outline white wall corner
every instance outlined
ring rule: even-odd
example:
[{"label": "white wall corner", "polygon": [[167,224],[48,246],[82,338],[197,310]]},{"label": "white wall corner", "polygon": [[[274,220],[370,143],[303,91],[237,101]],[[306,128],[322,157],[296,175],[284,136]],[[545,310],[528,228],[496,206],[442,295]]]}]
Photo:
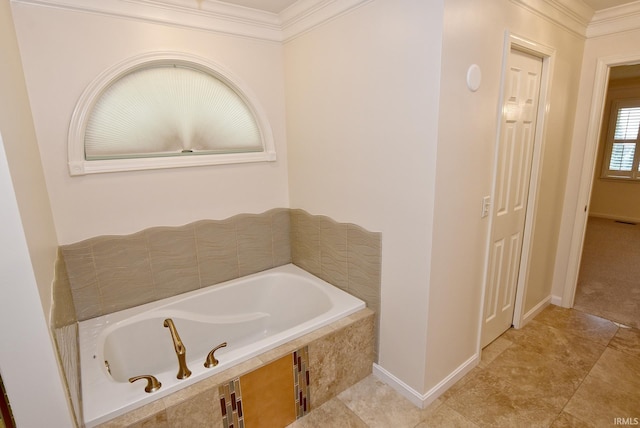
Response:
[{"label": "white wall corner", "polygon": [[291,40],[300,35],[341,15],[372,1],[370,0],[299,0],[280,14],[282,22],[283,39],[285,42]]},{"label": "white wall corner", "polygon": [[389,386],[406,398],[416,406],[422,409],[427,407],[436,400],[457,382],[479,364],[480,360],[480,354],[476,353],[452,372],[440,382],[424,394],[421,394],[378,364],[373,364],[373,375],[381,381]]},{"label": "white wall corner", "polygon": [[511,0],[512,2],[549,21],[571,32],[580,37],[585,37],[587,28],[595,11],[579,0]]},{"label": "white wall corner", "polygon": [[558,306],[562,306],[563,300],[562,296],[553,295],[552,294],[550,303],[553,305]]},{"label": "white wall corner", "polygon": [[640,28],[640,0],[632,3],[606,9],[596,12],[587,29],[587,37],[589,38],[602,36]]},{"label": "white wall corner", "polygon": [[532,320],[548,306],[553,302],[553,296],[550,295],[541,301],[525,314],[522,318],[520,325],[514,327],[518,328],[522,328],[523,327]]}]

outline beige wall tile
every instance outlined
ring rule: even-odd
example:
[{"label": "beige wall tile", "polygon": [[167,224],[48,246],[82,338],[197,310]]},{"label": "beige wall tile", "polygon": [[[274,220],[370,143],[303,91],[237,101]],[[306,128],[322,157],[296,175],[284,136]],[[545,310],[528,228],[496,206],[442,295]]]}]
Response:
[{"label": "beige wall tile", "polygon": [[83,320],[95,317],[102,314],[102,308],[100,292],[98,284],[92,247],[92,240],[64,246],[60,248],[63,255],[69,283],[77,316],[78,320]]},{"label": "beige wall tile", "polygon": [[320,277],[326,281],[344,290],[348,290],[348,268],[347,245],[347,224],[342,223],[338,223],[327,217],[322,216],[317,219],[319,230],[320,260],[321,263]]},{"label": "beige wall tile", "polygon": [[162,400],[157,400],[124,414],[102,424],[98,425],[98,428],[116,428],[149,427],[168,428],[168,424],[166,414],[166,410]]},{"label": "beige wall tile", "polygon": [[292,210],[291,224],[292,230],[292,258],[294,263],[298,266],[317,276],[321,276],[321,261],[320,252],[319,229],[314,217],[302,210]]},{"label": "beige wall tile", "polygon": [[309,345],[311,392],[311,409],[316,408],[357,382],[363,379],[371,373],[373,361],[373,348],[374,340],[373,336],[374,314],[370,310],[367,316],[314,342]]},{"label": "beige wall tile", "polygon": [[380,279],[380,234],[368,232],[354,225],[338,223],[327,217],[311,215],[305,211],[279,208],[260,214],[243,214],[224,220],[205,220],[179,227],[164,227],[154,228],[126,236],[103,236],[61,247],[77,318],[83,320],[196,289],[292,262],[313,274],[365,300],[370,308],[379,311]]},{"label": "beige wall tile", "polygon": [[348,288],[349,292],[367,302],[368,306],[375,311],[379,313],[380,299],[381,275],[381,249],[380,234],[369,232],[355,225],[349,225],[348,230],[348,245],[347,243],[349,281]]},{"label": "beige wall tile", "polygon": [[73,297],[66,267],[61,250],[59,248],[55,266],[55,272],[53,286],[53,300],[55,303],[52,308],[52,328],[58,328],[72,324],[77,322],[76,310],[73,301]]},{"label": "beige wall tile", "polygon": [[274,266],[279,266],[290,263],[292,262],[290,241],[291,227],[291,223],[289,209],[275,209],[267,212],[271,218],[272,229],[273,263]]},{"label": "beige wall tile", "polygon": [[156,291],[156,298],[161,299],[197,289],[200,287],[200,280],[196,247],[195,228],[192,224],[178,228],[154,228],[146,230],[145,234],[148,245],[152,276]]},{"label": "beige wall tile", "polygon": [[166,412],[169,425],[172,428],[221,428],[223,427],[219,402],[219,397],[217,388],[210,388],[187,400],[167,407]]},{"label": "beige wall tile", "polygon": [[238,253],[235,218],[220,221],[206,220],[195,223],[195,232],[196,236],[198,264],[200,273],[201,287],[205,287],[239,277],[238,257]]},{"label": "beige wall tile", "polygon": [[147,242],[143,232],[127,236],[113,236],[99,237],[93,245],[93,251],[99,288],[102,301],[102,313],[110,313],[156,300],[157,295],[153,283]]},{"label": "beige wall tile", "polygon": [[258,272],[273,267],[273,249],[271,223],[270,217],[262,215],[256,215],[244,214],[236,217],[236,231],[238,239],[238,248],[239,270],[240,276],[243,276]]}]

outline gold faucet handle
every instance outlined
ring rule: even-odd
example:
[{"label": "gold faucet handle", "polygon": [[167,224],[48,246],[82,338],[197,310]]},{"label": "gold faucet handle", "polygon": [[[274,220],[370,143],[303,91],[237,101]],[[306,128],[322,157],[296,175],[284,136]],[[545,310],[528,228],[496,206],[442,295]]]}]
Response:
[{"label": "gold faucet handle", "polygon": [[154,392],[160,389],[162,385],[155,376],[151,375],[142,375],[129,378],[129,382],[132,383],[138,380],[145,379],[147,380],[147,384],[145,388],[145,392],[150,393]]},{"label": "gold faucet handle", "polygon": [[219,361],[215,358],[214,353],[219,349],[227,346],[227,342],[224,342],[212,349],[207,356],[204,366],[207,368],[216,367],[219,363]]}]

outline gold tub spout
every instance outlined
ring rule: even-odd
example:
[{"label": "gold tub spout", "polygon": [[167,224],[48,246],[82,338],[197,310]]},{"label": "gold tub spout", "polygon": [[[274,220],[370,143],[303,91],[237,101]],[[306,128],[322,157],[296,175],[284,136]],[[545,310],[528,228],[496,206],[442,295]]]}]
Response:
[{"label": "gold tub spout", "polygon": [[177,379],[184,379],[189,377],[192,372],[188,368],[186,364],[186,349],[180,338],[172,319],[169,318],[164,320],[163,326],[169,328],[172,338],[179,365],[179,369],[177,375]]}]

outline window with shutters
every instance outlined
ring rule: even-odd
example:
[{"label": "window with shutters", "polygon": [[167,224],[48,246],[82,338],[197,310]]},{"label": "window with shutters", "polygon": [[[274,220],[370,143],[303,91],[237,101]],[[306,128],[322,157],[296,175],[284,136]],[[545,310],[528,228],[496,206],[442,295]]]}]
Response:
[{"label": "window with shutters", "polygon": [[629,180],[640,180],[640,150],[638,146],[638,134],[640,127],[640,99],[614,100],[611,110],[611,115],[604,154],[602,177]]}]

